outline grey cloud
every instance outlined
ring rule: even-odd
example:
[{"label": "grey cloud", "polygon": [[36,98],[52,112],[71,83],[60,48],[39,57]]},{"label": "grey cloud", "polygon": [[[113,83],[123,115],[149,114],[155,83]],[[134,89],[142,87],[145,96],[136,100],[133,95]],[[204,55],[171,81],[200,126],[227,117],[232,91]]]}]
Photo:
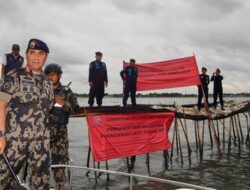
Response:
[{"label": "grey cloud", "polygon": [[[248,80],[249,67],[248,66],[250,42],[249,32],[250,28],[248,20],[250,15],[248,2],[241,0],[205,0],[185,1],[181,0],[169,1],[147,0],[129,0],[125,1],[121,0],[77,0],[73,1],[63,0],[41,0],[33,1],[29,0],[17,1],[12,0],[8,1],[0,1],[0,21],[1,25],[0,32],[0,53],[9,52],[13,43],[20,43],[23,54],[30,38],[35,37],[40,38],[49,44],[51,52],[47,63],[55,62],[63,66],[63,83],[65,84],[72,80],[72,89],[77,92],[88,92],[88,63],[94,59],[94,52],[99,50],[104,52],[104,61],[108,64],[109,86],[106,92],[121,92],[121,81],[119,77],[122,61],[133,57],[139,62],[151,62],[178,58],[191,55],[195,51],[199,66],[207,66],[210,74],[215,68],[220,67],[225,77],[224,86],[230,86],[232,81],[236,84]],[[173,91],[196,92],[196,88],[191,87],[183,89],[173,89]],[[235,87],[226,88],[225,92],[232,91],[236,92],[240,90]],[[246,88],[250,83],[245,82],[240,89]]]},{"label": "grey cloud", "polygon": [[230,14],[235,11],[239,9],[244,7],[244,5],[243,1],[239,0],[205,0],[199,1],[201,0],[195,0],[195,4],[196,6],[202,8],[199,10],[203,11],[207,9],[211,9],[217,11],[217,12],[221,12],[221,14]]},{"label": "grey cloud", "polygon": [[160,8],[158,3],[156,2],[158,1],[146,0],[128,0],[124,1],[116,0],[110,0],[111,4],[112,4],[116,7],[121,11],[123,11],[129,13],[140,13],[142,12],[148,14],[156,14],[158,9]]},{"label": "grey cloud", "polygon": [[226,18],[230,15],[234,14],[236,12],[240,11],[245,8],[244,6],[245,4],[246,3],[240,0],[218,0],[220,1],[214,0],[205,0],[199,1],[201,0],[195,0],[192,5],[193,7],[193,13],[195,17],[194,16],[195,21],[196,19],[200,20],[202,19],[206,21],[207,20],[211,20],[209,21],[216,20],[214,21],[221,20],[222,20]]}]

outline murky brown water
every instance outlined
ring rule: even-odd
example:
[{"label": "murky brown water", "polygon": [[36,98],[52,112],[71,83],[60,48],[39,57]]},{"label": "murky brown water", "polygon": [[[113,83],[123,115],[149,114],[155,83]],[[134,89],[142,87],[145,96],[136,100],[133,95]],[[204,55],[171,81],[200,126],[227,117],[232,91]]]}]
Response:
[{"label": "murky brown water", "polygon": [[[212,187],[218,189],[222,189],[233,190],[237,189],[244,190],[250,189],[250,151],[247,147],[243,146],[239,155],[238,148],[233,147],[229,156],[226,145],[222,152],[222,157],[220,160],[218,157],[217,151],[215,147],[211,149],[209,137],[207,128],[205,131],[204,159],[201,162],[197,152],[195,143],[193,122],[188,122],[189,139],[192,147],[192,153],[189,159],[187,148],[185,145],[185,140],[182,141],[182,147],[184,163],[182,166],[180,157],[177,156],[175,151],[172,163],[168,163],[168,169],[164,168],[163,152],[157,152],[150,154],[150,171],[153,176],[173,180],[195,184],[208,187]],[[69,127],[70,147],[70,155],[73,160],[74,165],[86,166],[88,146],[88,138],[86,120],[83,118],[70,119]],[[90,179],[85,176],[86,171],[80,170],[73,170],[73,190],[87,189],[106,190],[119,190],[128,189],[129,184],[128,177],[111,175],[109,183],[106,180],[106,176],[104,173],[98,180],[98,184],[95,183],[94,174],[90,172]],[[148,182],[136,178],[134,188],[138,190],[174,190],[176,187],[157,182]],[[191,98],[183,99],[148,98],[150,99],[138,99],[138,103],[155,103],[170,104],[175,101],[180,104],[187,103],[195,103],[196,99]],[[139,174],[148,175],[146,160],[146,155],[141,155],[137,157],[134,171],[132,172]],[[115,159],[109,161],[109,169],[117,171],[127,171],[126,165],[124,159]],[[121,99],[113,98],[108,99],[104,99],[104,105],[117,105],[121,104]],[[80,105],[86,105],[86,99],[80,99]],[[172,129],[169,134],[170,139],[172,139]],[[105,169],[104,163],[101,163],[101,168]],[[242,126],[246,127],[243,119]],[[246,133],[244,129],[242,133]]]}]

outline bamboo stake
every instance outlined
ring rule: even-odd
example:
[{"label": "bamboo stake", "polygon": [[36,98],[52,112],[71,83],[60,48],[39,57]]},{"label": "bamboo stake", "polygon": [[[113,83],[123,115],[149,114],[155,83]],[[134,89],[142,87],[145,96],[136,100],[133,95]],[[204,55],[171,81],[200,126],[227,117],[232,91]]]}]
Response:
[{"label": "bamboo stake", "polygon": [[249,149],[250,147],[250,128],[248,120],[248,117],[250,117],[250,113],[248,111],[247,124],[248,128],[247,137],[249,144]]},{"label": "bamboo stake", "polygon": [[203,120],[202,133],[202,143],[201,141],[202,145],[201,143],[202,151],[202,160],[203,158],[203,152],[204,148],[203,150],[204,146],[204,136],[205,124],[205,120]]},{"label": "bamboo stake", "polygon": [[132,173],[131,172],[129,161],[129,158],[127,157],[126,159],[128,171],[128,173]]},{"label": "bamboo stake", "polygon": [[196,150],[200,149],[199,148],[198,142],[197,137],[198,139],[197,134],[197,128],[196,121],[194,121],[195,133],[195,138],[196,146]]},{"label": "bamboo stake", "polygon": [[216,121],[217,132],[218,142],[220,146],[220,137],[219,124],[217,119]]},{"label": "bamboo stake", "polygon": [[[97,179],[97,175],[96,171],[94,172],[95,178],[95,182],[97,183],[98,182]],[[96,165],[94,159],[93,162],[93,167],[96,168]]]},{"label": "bamboo stake", "polygon": [[235,115],[233,118],[234,118],[235,125],[236,135],[238,139],[238,144],[239,146],[238,145],[239,151],[239,155],[241,151],[241,141],[239,131],[236,120],[236,119]]},{"label": "bamboo stake", "polygon": [[[228,132],[229,133],[229,130],[226,128],[226,125],[224,125],[225,126],[225,132]],[[231,140],[233,140],[233,137],[231,135],[230,138]],[[237,147],[240,146],[237,143],[235,144]],[[230,124],[229,125],[231,125],[231,120],[230,120]],[[232,132],[230,132],[231,134]],[[233,131],[231,130],[231,131]]]},{"label": "bamboo stake", "polygon": [[[91,151],[90,144],[88,148],[88,153],[86,166],[89,167],[90,165],[90,155]],[[90,170],[89,172],[88,170],[85,174],[86,177],[89,177]]]},{"label": "bamboo stake", "polygon": [[179,147],[178,134],[178,122],[176,118],[176,134],[175,139],[176,137],[176,143],[177,155],[179,155]]},{"label": "bamboo stake", "polygon": [[[106,160],[105,162],[106,170],[109,170],[108,161]],[[108,172],[107,174],[107,181],[111,180],[110,179],[110,176]]]},{"label": "bamboo stake", "polygon": [[220,146],[218,142],[218,137],[217,137],[214,125],[213,120],[211,120],[213,133],[214,133],[214,137],[215,143],[217,147],[218,155],[220,159],[222,155],[220,148]]},{"label": "bamboo stake", "polygon": [[231,126],[232,121],[231,123],[232,118],[230,116],[230,120],[229,131],[228,144],[228,155],[230,153],[231,149],[231,132],[232,124]]},{"label": "bamboo stake", "polygon": [[247,130],[247,134],[245,143],[246,145],[249,140],[249,133],[250,129],[249,126],[248,115],[244,113],[245,119],[246,117]]},{"label": "bamboo stake", "polygon": [[146,157],[147,169],[149,176],[151,176],[150,167],[150,156],[148,152],[146,155]]},{"label": "bamboo stake", "polygon": [[199,148],[200,160],[202,160],[202,153],[201,140],[200,134],[199,123],[200,122],[196,121],[197,133],[198,143],[199,147],[198,145]]},{"label": "bamboo stake", "polygon": [[222,123],[223,127],[223,148],[225,148],[225,119],[223,119],[223,125]]},{"label": "bamboo stake", "polygon": [[182,119],[178,119],[181,125],[186,139],[188,150],[188,155],[190,156],[192,151],[190,146],[188,136],[187,129],[186,125],[185,128],[181,120]]},{"label": "bamboo stake", "polygon": [[168,163],[169,157],[168,150],[164,150],[163,152],[164,162],[164,168],[167,169],[168,169]]},{"label": "bamboo stake", "polygon": [[240,118],[238,113],[237,115],[238,123],[239,128],[242,141],[243,144],[244,142],[244,138],[242,130]]},{"label": "bamboo stake", "polygon": [[172,162],[173,152],[175,140],[176,126],[176,124],[177,122],[175,117],[174,131],[173,133],[172,144],[171,153],[170,158],[171,164]]},{"label": "bamboo stake", "polygon": [[213,147],[213,141],[211,127],[211,123],[209,118],[208,122],[208,126],[210,138],[211,146],[211,150]]},{"label": "bamboo stake", "polygon": [[238,142],[240,140],[241,142],[241,135],[240,137],[239,129],[236,117],[237,116],[233,116],[234,125],[235,127],[236,135]]},{"label": "bamboo stake", "polygon": [[178,121],[177,124],[177,133],[176,133],[178,141],[181,158],[181,162],[183,166],[183,157],[181,144],[179,132],[178,127]]},{"label": "bamboo stake", "polygon": [[233,117],[231,117],[232,119],[231,120],[232,124],[232,128],[233,134],[234,146],[236,143],[236,136],[234,122]]}]

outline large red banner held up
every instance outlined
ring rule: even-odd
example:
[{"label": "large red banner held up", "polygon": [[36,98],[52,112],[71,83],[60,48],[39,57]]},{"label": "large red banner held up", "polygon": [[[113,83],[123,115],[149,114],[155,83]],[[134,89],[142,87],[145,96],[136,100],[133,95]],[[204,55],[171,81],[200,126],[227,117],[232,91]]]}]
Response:
[{"label": "large red banner held up", "polygon": [[93,157],[95,161],[102,161],[111,159],[116,158],[120,158],[157,151],[169,149],[171,145],[167,135],[174,117],[174,113],[170,112],[171,113],[141,113],[119,114],[91,115],[87,116],[91,146]]},{"label": "large red banner held up", "polygon": [[[137,90],[140,91],[151,90],[171,88],[198,85],[200,84],[200,79],[196,61],[194,56],[190,56],[192,57],[187,57],[173,60],[158,62],[140,64],[136,64],[138,69]],[[125,67],[127,64],[125,61],[123,64]]]}]

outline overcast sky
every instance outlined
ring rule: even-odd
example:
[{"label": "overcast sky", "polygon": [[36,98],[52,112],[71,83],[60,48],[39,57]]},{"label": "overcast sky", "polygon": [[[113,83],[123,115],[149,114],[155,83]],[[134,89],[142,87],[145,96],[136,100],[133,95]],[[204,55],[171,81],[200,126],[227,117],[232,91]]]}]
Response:
[{"label": "overcast sky", "polygon": [[[134,58],[139,62],[150,62],[167,60],[189,56],[195,53],[199,67],[206,66],[210,76],[216,68],[220,68],[224,78],[224,92],[250,92],[249,62],[250,58],[250,1],[242,0],[167,0],[163,1],[157,0],[10,0],[6,1],[0,0],[0,56],[11,51],[12,43],[18,43],[21,47],[21,54],[24,54],[29,38],[38,38],[46,42],[51,50],[47,63],[59,63],[64,70],[62,81],[65,85],[72,80],[71,88],[77,93],[88,93],[89,89],[87,81],[89,63],[94,60],[94,51],[103,51],[103,61],[107,63],[109,82],[108,93],[121,93],[122,85],[119,73],[122,68],[122,61]],[[185,87],[187,88],[170,89],[162,90],[166,92],[197,93],[197,87]],[[212,92],[212,84],[210,84],[210,92]]]}]

